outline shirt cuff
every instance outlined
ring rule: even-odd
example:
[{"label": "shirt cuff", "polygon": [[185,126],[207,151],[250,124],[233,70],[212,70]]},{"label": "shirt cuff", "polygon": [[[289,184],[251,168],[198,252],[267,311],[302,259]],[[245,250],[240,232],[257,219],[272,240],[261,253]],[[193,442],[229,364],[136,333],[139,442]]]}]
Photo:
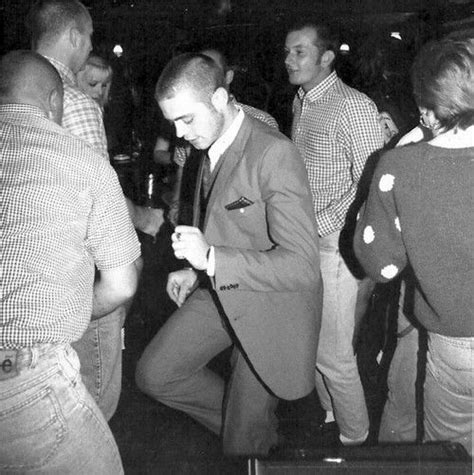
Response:
[{"label": "shirt cuff", "polygon": [[213,277],[215,274],[215,251],[214,246],[210,246],[209,250],[207,267],[206,272],[208,276]]}]

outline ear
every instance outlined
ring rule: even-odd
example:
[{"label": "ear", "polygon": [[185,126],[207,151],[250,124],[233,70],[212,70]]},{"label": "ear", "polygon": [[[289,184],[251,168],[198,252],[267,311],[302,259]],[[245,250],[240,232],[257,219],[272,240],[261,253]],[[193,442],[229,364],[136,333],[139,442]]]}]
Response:
[{"label": "ear", "polygon": [[225,79],[225,81],[228,87],[229,87],[232,82],[234,78],[234,71],[230,69],[226,72]]},{"label": "ear", "polygon": [[229,101],[229,95],[226,89],[222,87],[219,87],[213,94],[211,98],[211,102],[216,110],[221,111],[225,110]]},{"label": "ear", "polygon": [[334,52],[330,50],[326,50],[323,54],[321,58],[321,64],[326,68],[332,67],[331,66],[335,59],[335,54]]},{"label": "ear", "polygon": [[79,31],[76,26],[71,26],[69,30],[69,40],[72,46],[76,48],[80,43],[80,39],[81,35]]}]

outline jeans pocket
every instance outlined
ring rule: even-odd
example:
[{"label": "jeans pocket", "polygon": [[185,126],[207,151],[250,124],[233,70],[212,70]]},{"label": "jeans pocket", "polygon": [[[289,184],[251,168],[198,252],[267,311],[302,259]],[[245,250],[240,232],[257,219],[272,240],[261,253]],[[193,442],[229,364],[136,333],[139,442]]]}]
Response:
[{"label": "jeans pocket", "polygon": [[472,350],[470,342],[463,339],[459,339],[447,337],[430,333],[428,359],[428,367],[440,385],[457,394],[468,396],[472,395]]},{"label": "jeans pocket", "polygon": [[66,432],[66,428],[54,393],[48,388],[43,387],[36,391],[26,391],[6,400],[0,401],[0,474],[7,470],[16,470],[39,469],[47,463],[56,453]]}]

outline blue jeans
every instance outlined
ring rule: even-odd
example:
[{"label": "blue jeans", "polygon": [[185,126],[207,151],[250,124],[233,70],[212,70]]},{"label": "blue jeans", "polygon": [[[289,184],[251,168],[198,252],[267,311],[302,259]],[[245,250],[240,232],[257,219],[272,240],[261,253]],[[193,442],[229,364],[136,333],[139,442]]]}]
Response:
[{"label": "blue jeans", "polygon": [[369,428],[369,422],[364,393],[359,374],[353,347],[353,338],[355,326],[355,316],[359,282],[352,274],[346,265],[339,251],[339,231],[328,236],[320,238],[320,247],[321,269],[324,290],[323,295],[323,311],[316,366],[316,387],[323,409],[327,411],[333,411],[341,434],[348,439],[355,440],[367,437]]},{"label": "blue jeans", "polygon": [[424,422],[425,440],[434,441],[447,440],[461,443],[472,457],[472,413],[474,405],[473,384],[474,338],[461,338],[449,337],[429,332],[428,344],[427,367],[424,391]]},{"label": "blue jeans", "polygon": [[63,344],[47,344],[21,350],[17,362],[18,374],[0,381],[0,473],[85,474],[122,474],[123,470],[118,448],[106,421],[82,382],[79,370],[79,360],[71,346]]},{"label": "blue jeans", "polygon": [[78,355],[81,363],[81,373],[84,384],[102,411],[107,421],[111,419],[118,405],[121,390],[122,366],[122,342],[121,331],[126,315],[126,307],[120,306],[111,313],[99,319],[91,321],[86,331],[79,341],[72,344]]}]

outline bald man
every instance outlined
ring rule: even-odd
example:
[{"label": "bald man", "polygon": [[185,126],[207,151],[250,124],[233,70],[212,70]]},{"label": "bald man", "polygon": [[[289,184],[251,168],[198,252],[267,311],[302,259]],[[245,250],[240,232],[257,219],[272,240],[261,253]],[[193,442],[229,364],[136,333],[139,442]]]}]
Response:
[{"label": "bald man", "polygon": [[[0,61],[0,122],[2,173],[2,309],[0,320],[0,465],[0,472],[71,473],[123,474],[118,449],[105,419],[81,379],[78,356],[71,345],[79,340],[88,326],[91,316],[99,318],[129,301],[136,290],[140,264],[140,249],[115,172],[92,148],[60,126],[63,109],[63,88],[61,78],[53,66],[41,56],[31,51],[17,51],[6,54]],[[94,283],[95,266],[99,275]]]}]

